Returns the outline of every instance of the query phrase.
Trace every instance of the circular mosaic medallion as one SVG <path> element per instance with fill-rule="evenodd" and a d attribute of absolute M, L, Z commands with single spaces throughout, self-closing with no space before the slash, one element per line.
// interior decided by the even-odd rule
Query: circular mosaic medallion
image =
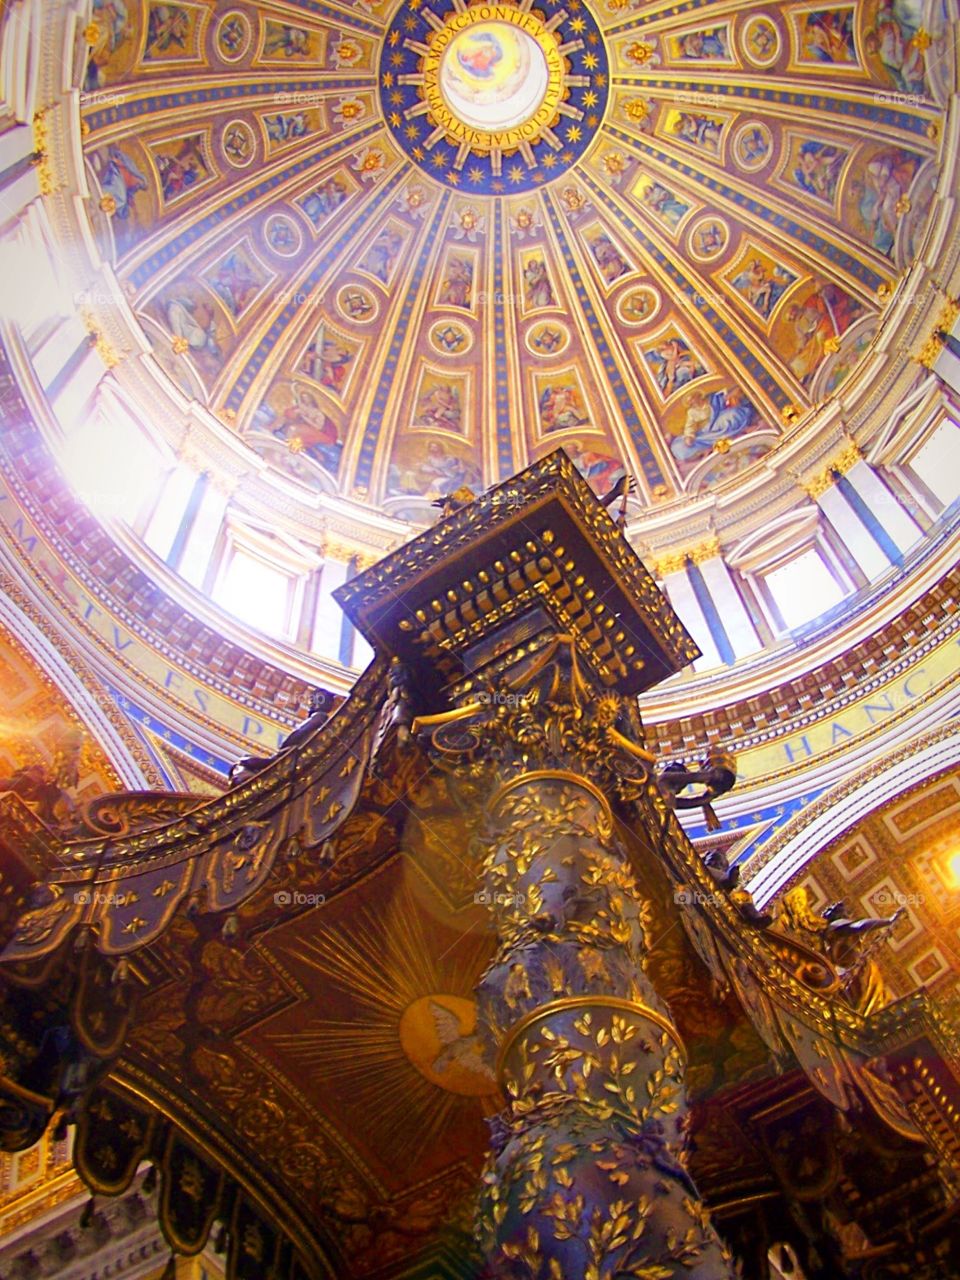
<path fill-rule="evenodd" d="M 256 155 L 256 140 L 252 127 L 245 120 L 232 120 L 224 128 L 221 135 L 221 146 L 228 163 L 236 168 L 243 168 L 251 164 Z"/>
<path fill-rule="evenodd" d="M 544 51 L 527 32 L 502 22 L 476 24 L 454 36 L 441 58 L 438 82 L 441 95 L 454 117 L 486 135 L 523 125 L 537 113 L 546 96 L 551 73 Z M 552 70 L 556 81 L 561 76 L 560 58 L 556 53 Z"/>
<path fill-rule="evenodd" d="M 661 300 L 659 293 L 650 286 L 643 285 L 628 290 L 622 294 L 616 305 L 617 314 L 624 323 L 635 326 L 648 323 L 659 311 Z"/>
<path fill-rule="evenodd" d="M 535 324 L 528 329 L 524 339 L 529 350 L 536 356 L 545 357 L 558 355 L 565 350 L 569 344 L 570 336 L 568 331 L 564 325 L 556 321 L 548 321 Z"/>
<path fill-rule="evenodd" d="M 470 1097 L 483 1097 L 496 1091 L 496 1080 L 484 1057 L 482 1042 L 476 1031 L 476 1007 L 473 1001 L 444 993 L 420 997 L 405 1009 L 400 1019 L 399 1032 L 401 1046 L 410 1063 L 430 1082 L 443 1090 Z"/>
<path fill-rule="evenodd" d="M 380 92 L 384 112 L 396 142 L 416 165 L 453 188 L 491 194 L 528 190 L 561 176 L 581 157 L 594 137 L 606 107 L 609 79 L 607 57 L 600 30 L 585 6 L 572 17 L 562 10 L 550 22 L 538 13 L 507 4 L 477 4 L 449 11 L 441 20 L 405 5 L 400 8 L 386 34 L 380 68 Z"/>
<path fill-rule="evenodd" d="M 764 167 L 773 153 L 773 144 L 770 130 L 761 122 L 745 123 L 736 133 L 733 142 L 733 158 L 739 167 L 749 173 Z"/>
<path fill-rule="evenodd" d="M 337 307 L 343 317 L 355 324 L 365 324 L 374 321 L 379 313 L 379 305 L 373 293 L 363 285 L 349 284 L 339 290 L 337 296 Z"/>
<path fill-rule="evenodd" d="M 221 18 L 216 31 L 216 47 L 219 57 L 224 61 L 230 63 L 239 61 L 246 53 L 251 43 L 252 29 L 249 20 L 241 11 L 231 11 Z"/>
<path fill-rule="evenodd" d="M 293 257 L 299 253 L 303 244 L 303 236 L 300 227 L 291 218 L 284 214 L 273 214 L 265 221 L 263 233 L 264 238 L 271 251 L 281 257 Z"/>
<path fill-rule="evenodd" d="M 774 64 L 779 57 L 781 45 L 779 33 L 771 18 L 765 15 L 756 15 L 748 20 L 742 31 L 741 42 L 746 59 L 755 66 L 765 68 Z"/>
<path fill-rule="evenodd" d="M 709 216 L 700 219 L 691 226 L 688 237 L 688 246 L 691 256 L 698 261 L 707 262 L 719 257 L 727 247 L 729 240 L 729 229 L 724 221 L 714 216 Z"/>
<path fill-rule="evenodd" d="M 446 356 L 460 355 L 468 351 L 473 346 L 473 337 L 469 330 L 463 325 L 451 320 L 444 320 L 434 325 L 429 334 L 430 343 L 437 352 Z"/>

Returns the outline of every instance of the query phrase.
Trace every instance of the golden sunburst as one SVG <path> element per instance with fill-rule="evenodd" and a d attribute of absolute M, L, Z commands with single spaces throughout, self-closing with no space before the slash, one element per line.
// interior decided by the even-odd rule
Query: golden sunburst
<path fill-rule="evenodd" d="M 426 920 L 421 901 L 429 891 L 421 883 L 411 888 L 409 876 L 422 877 L 405 859 L 405 878 L 392 878 L 392 894 L 385 904 L 370 901 L 367 893 L 326 932 L 277 945 L 283 961 L 298 962 L 324 978 L 324 1003 L 338 1010 L 349 1008 L 349 1016 L 320 1016 L 305 1020 L 298 1031 L 268 1033 L 267 1041 L 302 1067 L 331 1080 L 349 1074 L 352 1103 L 377 1114 L 382 1153 L 409 1160 L 438 1140 L 455 1114 L 479 1097 L 484 1114 L 497 1110 L 494 1079 L 479 1053 L 471 993 L 490 951 L 490 935 Z"/>

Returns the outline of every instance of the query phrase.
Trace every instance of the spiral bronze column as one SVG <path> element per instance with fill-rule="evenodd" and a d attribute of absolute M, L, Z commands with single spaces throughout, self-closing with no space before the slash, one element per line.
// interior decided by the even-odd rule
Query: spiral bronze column
<path fill-rule="evenodd" d="M 572 771 L 543 769 L 524 772 L 495 789 L 488 803 L 489 824 L 485 835 L 484 893 L 497 922 L 499 949 L 477 988 L 480 1023 L 493 1053 L 508 1106 L 492 1123 L 492 1144 L 484 1175 L 480 1220 L 491 1276 L 508 1280 L 659 1280 L 674 1276 L 718 1280 L 734 1275 L 730 1257 L 714 1231 L 684 1165 L 685 1096 L 683 1047 L 668 1011 L 645 974 L 646 910 L 629 867 L 614 845 L 611 807 L 597 785 Z"/>

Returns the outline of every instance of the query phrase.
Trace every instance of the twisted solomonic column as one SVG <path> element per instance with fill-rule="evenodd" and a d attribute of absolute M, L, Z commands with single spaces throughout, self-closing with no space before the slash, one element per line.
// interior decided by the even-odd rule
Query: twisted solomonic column
<path fill-rule="evenodd" d="M 475 848 L 482 866 L 483 892 L 497 931 L 497 951 L 477 987 L 478 1027 L 508 1105 L 495 1119 L 478 1214 L 491 1280 L 729 1280 L 735 1273 L 732 1260 L 715 1233 L 683 1164 L 687 1107 L 683 1080 L 684 1050 L 668 1009 L 644 971 L 651 914 L 616 838 L 609 794 L 627 805 L 651 805 L 649 769 L 656 758 L 643 747 L 643 727 L 634 700 L 587 684 L 572 637 L 561 634 L 530 658 L 510 682 L 446 712 L 416 718 L 412 731 L 427 736 L 431 758 L 449 776 L 464 805 L 484 812 Z"/>
<path fill-rule="evenodd" d="M 684 1051 L 669 1014 L 644 973 L 646 910 L 630 870 L 614 847 L 612 811 L 600 788 L 585 777 L 559 769 L 533 769 L 511 777 L 491 794 L 484 840 L 484 889 L 498 926 L 498 951 L 478 987 L 479 1020 L 496 1058 L 500 1083 L 509 1105 L 492 1123 L 492 1147 L 484 1174 L 480 1222 L 491 1275 L 501 1280 L 659 1280 L 678 1275 L 696 1280 L 722 1280 L 735 1274 L 730 1256 L 715 1233 L 684 1166 Z"/>

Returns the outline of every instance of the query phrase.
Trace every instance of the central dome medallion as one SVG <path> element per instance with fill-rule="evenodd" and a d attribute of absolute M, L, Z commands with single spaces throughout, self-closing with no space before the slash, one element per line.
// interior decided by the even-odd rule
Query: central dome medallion
<path fill-rule="evenodd" d="M 562 74 L 560 55 L 552 48 L 554 69 L 548 69 L 547 54 L 527 31 L 500 21 L 488 22 L 480 20 L 455 34 L 441 55 L 439 67 L 439 88 L 445 103 L 455 119 L 486 133 L 485 144 L 494 133 L 525 125 L 538 113 L 547 123 L 555 112 L 555 104 L 543 106 L 549 82 L 558 87 Z M 460 17 L 473 17 L 469 11 Z"/>
<path fill-rule="evenodd" d="M 598 26 L 580 3 L 574 18 L 564 10 L 550 19 L 523 4 L 461 4 L 441 18 L 415 0 L 409 0 L 395 15 L 383 47 L 380 81 L 384 111 L 394 137 L 412 162 L 448 186 L 493 194 L 537 187 L 565 173 L 587 149 L 604 114 L 609 84 L 607 56 Z"/>

